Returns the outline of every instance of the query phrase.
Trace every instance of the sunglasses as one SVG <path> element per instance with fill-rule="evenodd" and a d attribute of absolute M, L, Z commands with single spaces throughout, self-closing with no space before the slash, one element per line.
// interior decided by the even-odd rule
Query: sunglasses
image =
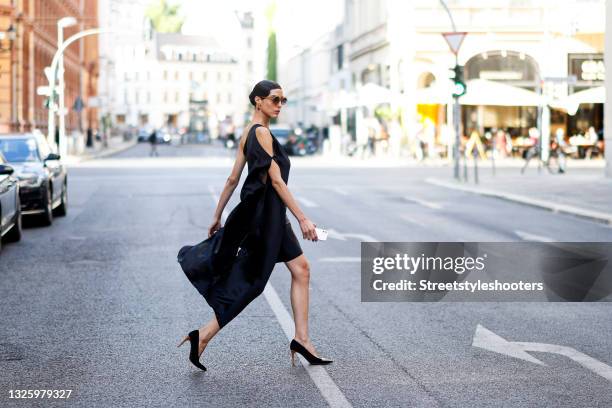
<path fill-rule="evenodd" d="M 272 99 L 270 100 L 274 103 L 273 104 L 277 105 L 280 103 L 281 105 L 285 105 L 287 102 L 287 98 L 285 97 L 281 97 L 274 95 L 273 96 L 269 96 L 262 99 Z"/>

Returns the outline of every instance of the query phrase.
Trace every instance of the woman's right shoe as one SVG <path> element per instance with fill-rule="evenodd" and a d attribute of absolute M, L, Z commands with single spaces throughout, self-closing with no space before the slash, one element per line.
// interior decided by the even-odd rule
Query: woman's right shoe
<path fill-rule="evenodd" d="M 294 362 L 296 352 L 300 354 L 312 365 L 324 365 L 333 362 L 333 360 L 322 358 L 315 356 L 311 353 L 302 345 L 294 339 L 290 342 L 290 350 L 291 356 L 292 366 L 295 366 L 295 360 Z"/>
<path fill-rule="evenodd" d="M 199 341 L 199 330 L 193 330 L 187 335 L 189 336 L 184 337 L 177 347 L 180 347 L 185 341 L 190 340 L 190 349 L 189 360 L 197 367 L 206 372 L 206 367 L 202 365 L 199 361 L 198 351 Z"/>

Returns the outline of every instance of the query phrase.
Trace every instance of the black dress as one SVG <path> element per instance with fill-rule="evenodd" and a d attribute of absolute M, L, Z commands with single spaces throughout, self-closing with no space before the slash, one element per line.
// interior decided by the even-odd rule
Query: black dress
<path fill-rule="evenodd" d="M 302 254 L 302 250 L 292 228 L 286 213 L 286 206 L 272 185 L 268 172 L 272 160 L 276 161 L 280 169 L 282 179 L 288 184 L 290 161 L 284 149 L 272 134 L 274 155 L 270 156 L 258 142 L 255 131 L 260 124 L 254 124 L 249 131 L 244 147 L 244 152 L 248 165 L 248 174 L 241 189 L 240 202 L 230 213 L 223 227 L 206 240 L 194 246 L 184 246 L 179 252 L 178 259 L 187 277 L 214 310 L 219 326 L 223 327 L 236 316 L 253 300 L 262 293 L 276 263 L 289 261 Z"/>

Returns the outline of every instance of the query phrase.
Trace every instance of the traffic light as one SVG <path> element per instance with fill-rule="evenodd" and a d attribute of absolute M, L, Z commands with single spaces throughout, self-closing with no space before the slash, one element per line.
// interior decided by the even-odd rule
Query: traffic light
<path fill-rule="evenodd" d="M 459 97 L 465 94 L 467 89 L 466 84 L 464 78 L 464 66 L 459 65 L 455 65 L 455 66 L 452 70 L 454 73 L 454 79 L 453 77 L 454 84 L 454 88 L 453 97 Z"/>

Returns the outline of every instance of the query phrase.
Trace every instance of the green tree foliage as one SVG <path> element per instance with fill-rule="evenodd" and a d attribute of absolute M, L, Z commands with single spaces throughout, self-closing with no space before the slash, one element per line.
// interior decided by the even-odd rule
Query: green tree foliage
<path fill-rule="evenodd" d="M 179 16 L 178 13 L 180 8 L 180 4 L 169 5 L 166 0 L 157 0 L 149 5 L 145 13 L 146 17 L 150 19 L 153 27 L 157 32 L 164 33 L 177 33 L 181 31 L 181 28 L 184 22 L 184 17 Z"/>

